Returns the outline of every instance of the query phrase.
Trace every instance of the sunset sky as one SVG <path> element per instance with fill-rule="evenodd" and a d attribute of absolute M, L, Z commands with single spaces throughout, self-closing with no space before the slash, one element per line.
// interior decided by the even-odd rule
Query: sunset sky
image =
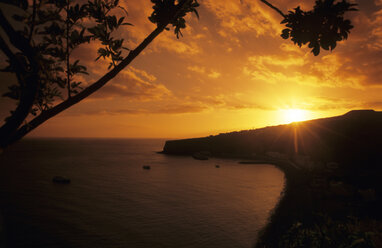
<path fill-rule="evenodd" d="M 357 0 L 360 11 L 349 14 L 354 26 L 348 40 L 339 43 L 333 52 L 323 51 L 316 58 L 307 47 L 300 48 L 291 42 L 280 37 L 282 28 L 280 16 L 258 0 L 200 0 L 199 20 L 193 15 L 187 16 L 187 27 L 182 38 L 177 39 L 172 30 L 163 33 L 127 68 L 112 81 L 92 96 L 50 120 L 32 132 L 29 136 L 58 137 L 149 137 L 177 138 L 196 137 L 290 122 L 286 115 L 288 109 L 301 109 L 305 119 L 318 118 L 343 114 L 352 109 L 369 109 L 382 110 L 382 0 Z M 134 49 L 155 27 L 147 18 L 152 12 L 150 0 L 126 0 L 121 2 L 129 12 L 128 21 L 135 26 L 124 26 L 120 33 L 128 42 L 128 47 Z M 92 83 L 106 72 L 107 65 L 95 61 L 97 44 L 78 49 L 76 54 L 88 68 L 90 76 L 82 79 Z M 313 6 L 314 0 L 294 1 L 274 0 L 270 1 L 284 12 L 299 5 L 306 11 Z M 9 104 L 2 99 L 1 104 L 2 117 L 8 110 Z"/>

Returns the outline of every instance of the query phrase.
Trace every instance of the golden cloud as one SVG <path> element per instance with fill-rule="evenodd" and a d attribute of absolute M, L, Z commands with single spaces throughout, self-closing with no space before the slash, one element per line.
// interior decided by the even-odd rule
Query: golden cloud
<path fill-rule="evenodd" d="M 129 67 L 118 74 L 115 79 L 114 79 L 93 95 L 91 98 L 110 98 L 119 97 L 133 99 L 139 101 L 146 101 L 159 100 L 171 96 L 172 92 L 165 86 L 163 84 L 155 83 L 156 77 L 147 73 L 146 71 L 132 67 Z"/>
<path fill-rule="evenodd" d="M 216 79 L 219 78 L 221 75 L 222 74 L 216 71 L 211 71 L 208 75 L 209 79 L 210 78 Z"/>
<path fill-rule="evenodd" d="M 249 56 L 247 65 L 243 69 L 243 74 L 250 76 L 254 80 L 260 80 L 267 83 L 277 83 L 302 84 L 317 87 L 341 87 L 362 88 L 362 85 L 365 80 L 365 75 L 361 72 L 349 64 L 350 59 L 344 58 L 339 55 L 333 53 L 328 55 L 322 56 L 318 58 L 313 58 L 309 53 L 304 56 L 283 55 Z"/>
<path fill-rule="evenodd" d="M 222 30 L 229 30 L 234 33 L 253 32 L 256 36 L 267 35 L 276 36 L 280 30 L 280 17 L 275 15 L 271 10 L 259 1 L 243 1 L 221 0 L 206 0 L 203 4 L 206 8 L 216 16 L 219 21 L 222 28 L 224 28 L 219 32 L 224 36 L 226 32 Z"/>
<path fill-rule="evenodd" d="M 187 69 L 191 71 L 199 73 L 204 74 L 206 70 L 205 67 L 197 66 L 188 66 Z"/>
<path fill-rule="evenodd" d="M 194 72 L 205 75 L 210 78 L 215 79 L 219 78 L 221 75 L 221 73 L 215 70 L 208 70 L 204 67 L 203 66 L 199 66 L 195 65 L 196 66 L 188 66 L 187 69 L 193 72 Z"/>
<path fill-rule="evenodd" d="M 193 41 L 190 37 L 177 39 L 173 33 L 171 32 L 165 32 L 160 35 L 157 39 L 157 40 L 153 42 L 154 46 L 153 50 L 165 49 L 169 51 L 184 55 L 195 55 L 201 53 L 202 49 L 198 44 L 197 42 Z M 200 38 L 195 38 L 198 39 Z"/>

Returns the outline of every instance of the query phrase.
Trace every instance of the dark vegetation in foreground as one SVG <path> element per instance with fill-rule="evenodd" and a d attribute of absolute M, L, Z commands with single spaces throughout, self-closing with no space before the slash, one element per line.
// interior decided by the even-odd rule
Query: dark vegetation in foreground
<path fill-rule="evenodd" d="M 274 164 L 284 171 L 287 181 L 283 196 L 271 217 L 268 225 L 261 233 L 256 247 L 382 247 L 382 205 L 381 201 L 382 183 L 380 178 L 382 170 L 382 113 L 371 110 L 356 110 L 340 116 L 252 130 L 222 134 L 201 138 L 167 141 L 163 150 L 164 154 L 190 155 L 202 152 L 211 156 L 243 158 L 250 162 L 266 161 Z"/>

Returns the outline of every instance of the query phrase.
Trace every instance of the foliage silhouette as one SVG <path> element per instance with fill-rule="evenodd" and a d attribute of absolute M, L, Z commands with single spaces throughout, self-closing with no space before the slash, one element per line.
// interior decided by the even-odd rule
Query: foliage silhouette
<path fill-rule="evenodd" d="M 282 38 L 287 39 L 290 37 L 292 41 L 300 47 L 304 44 L 308 43 L 309 48 L 312 48 L 312 52 L 316 57 L 320 52 L 320 47 L 326 50 L 332 50 L 336 47 L 336 43 L 347 38 L 350 31 L 353 27 L 350 20 L 344 18 L 344 14 L 348 11 L 356 11 L 355 4 L 348 3 L 346 0 L 336 3 L 332 0 L 317 0 L 313 10 L 305 12 L 298 7 L 288 13 L 282 22 L 287 28 L 283 29 L 281 34 Z"/>
<path fill-rule="evenodd" d="M 13 21 L 23 25 L 23 31 L 16 30 L 0 9 L 0 25 L 6 37 L 0 35 L 0 49 L 7 58 L 8 65 L 2 71 L 15 73 L 18 82 L 10 87 L 3 95 L 19 102 L 17 107 L 5 121 L 4 125 L 0 129 L 0 148 L 4 148 L 21 138 L 49 119 L 92 94 L 112 79 L 149 45 L 170 23 L 174 28 L 175 33 L 178 39 L 182 29 L 186 28 L 186 22 L 184 18 L 189 12 L 197 13 L 196 9 L 199 5 L 197 0 L 161 1 L 152 1 L 154 11 L 150 18 L 151 22 L 157 24 L 157 28 L 149 35 L 135 49 L 131 50 L 123 46 L 124 40 L 115 38 L 112 33 L 123 26 L 131 24 L 124 21 L 125 16 L 119 17 L 114 13 L 119 9 L 126 14 L 126 10 L 119 5 L 119 0 L 110 0 L 104 1 L 98 0 L 80 1 L 76 2 L 72 0 L 36 0 L 32 2 L 25 0 L 0 0 L 3 5 L 12 5 L 19 9 L 13 17 Z M 82 44 L 97 41 L 103 46 L 97 50 L 98 55 L 97 60 L 102 58 L 110 60 L 109 69 L 111 70 L 94 83 L 83 89 L 80 81 L 75 81 L 77 74 L 87 74 L 87 68 L 77 60 L 72 62 L 70 58 L 71 52 Z M 25 121 L 30 113 L 33 117 L 29 122 Z M 64 99 L 63 94 L 66 90 L 68 96 Z M 126 57 L 124 50 L 129 51 Z M 61 98 L 61 103 L 57 103 Z"/>
<path fill-rule="evenodd" d="M 281 22 L 281 24 L 285 24 L 286 28 L 282 30 L 281 37 L 285 39 L 291 38 L 292 41 L 300 47 L 308 43 L 308 47 L 312 48 L 312 52 L 316 57 L 320 52 L 320 47 L 326 50 L 333 50 L 336 46 L 338 42 L 347 39 L 350 31 L 353 27 L 350 20 L 344 18 L 344 14 L 351 11 L 357 11 L 356 5 L 345 0 L 336 3 L 335 0 L 316 0 L 313 10 L 307 11 L 303 11 L 299 6 L 285 14 L 280 10 L 265 0 L 260 0 L 273 9 L 284 18 Z"/>

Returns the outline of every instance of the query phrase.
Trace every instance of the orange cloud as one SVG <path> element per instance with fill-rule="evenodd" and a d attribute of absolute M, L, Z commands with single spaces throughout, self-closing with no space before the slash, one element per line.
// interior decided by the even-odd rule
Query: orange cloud
<path fill-rule="evenodd" d="M 172 95 L 171 91 L 167 89 L 167 87 L 162 84 L 155 83 L 156 77 L 147 73 L 146 71 L 134 68 L 135 67 L 129 67 L 119 73 L 115 79 L 114 79 L 91 97 L 92 98 L 112 98 L 116 97 L 131 98 L 139 101 L 143 101 L 158 100 Z"/>
<path fill-rule="evenodd" d="M 195 72 L 200 74 L 207 75 L 207 77 L 212 79 L 216 79 L 220 77 L 221 77 L 221 73 L 215 70 L 208 70 L 204 67 L 199 66 L 195 65 L 196 66 L 188 66 L 187 69 L 193 72 Z"/>
<path fill-rule="evenodd" d="M 221 75 L 222 74 L 216 71 L 211 71 L 208 75 L 209 79 L 210 78 L 216 79 L 219 78 Z"/>
<path fill-rule="evenodd" d="M 187 68 L 188 70 L 202 74 L 204 74 L 206 70 L 205 67 L 195 66 L 188 66 Z"/>
<path fill-rule="evenodd" d="M 243 1 L 221 0 L 206 0 L 203 4 L 206 8 L 216 16 L 219 21 L 222 28 L 219 32 L 224 36 L 226 36 L 226 29 L 231 33 L 237 33 L 250 32 L 256 34 L 256 36 L 267 35 L 275 36 L 280 30 L 280 16 L 276 16 L 271 10 L 259 1 Z"/>
<path fill-rule="evenodd" d="M 193 41 L 189 38 L 191 37 L 177 39 L 173 33 L 174 32 L 169 32 L 165 31 L 161 36 L 157 38 L 157 40 L 152 44 L 154 44 L 154 48 L 152 48 L 156 50 L 161 49 L 165 49 L 169 51 L 184 55 L 195 55 L 201 53 L 202 49 L 198 44 L 197 42 Z M 198 37 L 194 37 L 196 39 L 200 39 Z"/>
<path fill-rule="evenodd" d="M 363 72 L 354 67 L 354 65 L 349 65 L 351 58 L 344 58 L 334 53 L 315 58 L 308 54 L 305 56 L 281 55 L 255 56 L 249 57 L 247 66 L 243 68 L 243 73 L 252 77 L 253 80 L 260 80 L 267 83 L 288 83 L 293 84 L 297 83 L 317 87 L 346 87 L 361 88 L 366 77 Z"/>

